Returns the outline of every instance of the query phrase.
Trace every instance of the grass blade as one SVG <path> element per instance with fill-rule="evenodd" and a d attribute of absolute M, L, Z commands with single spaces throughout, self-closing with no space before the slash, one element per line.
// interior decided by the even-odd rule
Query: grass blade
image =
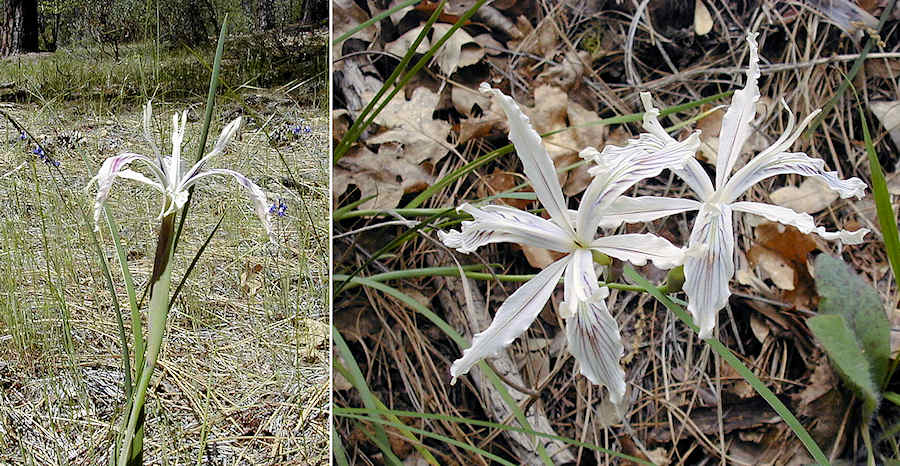
<path fill-rule="evenodd" d="M 226 13 L 221 27 L 211 75 L 204 119 L 204 124 L 200 134 L 200 138 L 196 160 L 199 161 L 203 156 L 210 126 L 215 100 L 215 95 L 219 77 L 227 27 L 228 16 Z M 185 221 L 188 215 L 194 188 L 192 185 L 188 191 L 188 196 L 181 213 L 175 236 L 173 249 L 177 250 L 178 245 Z"/>
<path fill-rule="evenodd" d="M 444 320 L 428 308 L 409 296 L 392 287 L 360 277 L 350 277 L 345 275 L 335 274 L 331 279 L 335 281 L 355 282 L 382 292 L 399 300 L 428 319 L 456 343 L 461 348 L 467 348 L 470 344 L 457 331 Z M 526 433 L 533 436 L 536 434 L 518 404 L 514 402 L 505 385 L 485 361 L 479 361 L 478 366 L 501 395 L 520 425 L 524 428 Z M 536 450 L 546 464 L 551 465 L 552 463 L 542 443 L 536 441 Z M 339 335 L 336 329 L 332 333 Z"/>
<path fill-rule="evenodd" d="M 116 249 L 121 271 L 123 275 L 131 309 L 131 325 L 134 342 L 135 360 L 135 378 L 139 378 L 143 364 L 144 348 L 144 342 L 142 328 L 142 321 L 139 307 L 137 301 L 133 278 L 128 267 L 127 257 L 121 242 L 118 231 L 118 226 L 113 217 L 104 206 L 104 213 L 106 218 L 109 231 Z"/>
<path fill-rule="evenodd" d="M 342 374 L 356 387 L 365 406 L 370 409 L 377 409 L 378 405 L 375 397 L 365 382 L 365 378 L 356 362 L 352 353 L 339 331 L 332 325 L 332 340 L 334 346 L 343 360 L 348 364 L 349 368 L 346 368 L 334 358 L 334 365 L 337 370 L 343 369 Z M 375 427 L 375 440 L 384 445 L 390 445 L 383 427 L 378 423 Z M 386 459 L 392 464 L 402 465 L 402 462 L 393 453 L 389 446 L 383 450 Z"/>
<path fill-rule="evenodd" d="M 764 385 L 762 381 L 739 360 L 733 353 L 718 340 L 713 337 L 704 341 L 747 381 L 781 417 L 805 446 L 807 450 L 818 464 L 826 465 L 830 464 L 828 459 L 803 426 L 788 408 Z M 690 315 L 682 308 L 660 292 L 661 291 L 640 275 L 630 266 L 626 265 L 624 273 L 631 280 L 641 286 L 695 332 L 699 331 L 698 327 L 694 324 Z"/>
<path fill-rule="evenodd" d="M 351 29 L 332 41 L 333 46 L 337 45 L 349 38 L 357 32 L 406 7 L 419 3 L 422 0 L 407 0 L 375 16 Z M 415 51 L 415 46 L 410 49 Z"/>
<path fill-rule="evenodd" d="M 108 286 L 112 300 L 114 312 L 116 316 L 117 324 L 122 351 L 123 370 L 124 378 L 124 388 L 126 399 L 131 399 L 132 395 L 133 385 L 131 377 L 131 371 L 128 340 L 125 332 L 123 319 L 117 296 L 116 289 L 109 268 L 106 256 L 101 247 L 96 233 L 92 227 L 93 223 L 85 211 L 83 212 L 86 224 L 87 224 L 91 239 L 96 251 L 102 271 Z"/>
<path fill-rule="evenodd" d="M 897 220 L 895 216 L 883 169 L 878 159 L 869 130 L 866 116 L 861 104 L 857 98 L 857 103 L 859 111 L 864 139 L 871 175 L 872 191 L 876 206 L 877 214 L 887 254 L 895 280 L 900 280 L 900 233 L 897 226 Z"/>
<path fill-rule="evenodd" d="M 506 425 L 488 421 L 484 421 L 433 413 L 424 413 L 409 411 L 387 410 L 392 414 L 398 417 L 412 417 L 424 419 L 431 419 L 491 428 L 517 432 L 530 433 L 520 427 Z M 585 448 L 638 463 L 653 465 L 645 460 L 588 443 L 560 436 L 537 432 L 533 433 L 540 437 L 560 441 L 575 446 Z M 360 408 L 349 408 L 335 407 L 333 414 L 337 416 L 345 416 L 349 417 L 362 414 L 374 414 L 371 410 Z"/>
<path fill-rule="evenodd" d="M 334 149 L 333 158 L 334 163 L 340 160 L 357 140 L 362 133 L 395 95 L 402 85 L 398 86 L 373 113 L 374 108 L 384 94 L 392 87 L 399 76 L 403 73 L 415 54 L 418 47 L 430 31 L 432 26 L 440 16 L 440 15 L 447 0 L 443 0 L 424 24 L 421 31 L 410 45 L 409 49 L 378 91 L 357 117 L 345 135 Z"/>
<path fill-rule="evenodd" d="M 224 213 L 218 221 L 192 259 L 192 260 L 181 279 L 172 296 L 169 302 L 169 307 L 171 308 L 175 302 L 182 288 L 205 250 L 218 230 L 225 217 Z"/>

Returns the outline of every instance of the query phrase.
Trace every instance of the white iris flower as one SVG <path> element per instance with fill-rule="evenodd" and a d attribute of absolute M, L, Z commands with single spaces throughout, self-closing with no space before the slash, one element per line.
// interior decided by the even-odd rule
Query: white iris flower
<path fill-rule="evenodd" d="M 155 157 L 125 152 L 106 159 L 97 173 L 89 182 L 88 186 L 96 182 L 98 186 L 94 205 L 95 229 L 98 224 L 104 203 L 116 178 L 122 178 L 146 184 L 161 192 L 164 196 L 160 218 L 182 209 L 187 200 L 189 188 L 199 181 L 215 175 L 227 175 L 233 177 L 248 193 L 254 204 L 256 214 L 265 226 L 267 232 L 271 237 L 271 228 L 268 216 L 268 203 L 265 193 L 254 183 L 239 172 L 226 169 L 203 169 L 210 159 L 222 153 L 239 129 L 241 124 L 241 117 L 237 118 L 225 126 L 211 151 L 189 169 L 185 170 L 186 166 L 180 154 L 187 122 L 187 111 L 183 112 L 179 123 L 178 115 L 173 115 L 172 143 L 173 147 L 171 155 L 163 157 L 155 143 L 150 130 L 150 124 L 152 113 L 151 103 L 147 102 L 143 115 L 143 136 L 155 153 Z M 137 161 L 147 167 L 152 177 L 148 177 L 141 173 L 128 169 L 128 165 Z"/>
<path fill-rule="evenodd" d="M 795 128 L 796 119 L 782 99 L 782 104 L 789 113 L 788 125 L 784 134 L 735 173 L 731 173 L 740 156 L 742 147 L 753 130 L 750 123 L 754 120 L 759 91 L 757 81 L 760 75 L 756 33 L 747 38 L 750 48 L 750 63 L 745 87 L 735 92 L 731 103 L 723 119 L 717 155 L 715 186 L 697 160 L 691 157 L 682 168 L 672 170 L 688 184 L 700 200 L 653 197 L 619 197 L 607 211 L 601 225 L 610 226 L 623 222 L 645 222 L 676 213 L 698 209 L 684 264 L 685 279 L 684 290 L 689 298 L 688 308 L 700 330 L 700 338 L 709 338 L 716 323 L 717 312 L 725 306 L 730 295 L 729 282 L 735 272 L 734 259 L 734 238 L 732 213 L 736 211 L 758 215 L 779 223 L 793 226 L 804 233 L 815 233 L 827 240 L 839 240 L 846 244 L 859 244 L 870 230 L 827 232 L 824 227 L 817 227 L 812 216 L 783 207 L 755 202 L 737 202 L 738 198 L 755 184 L 769 177 L 781 174 L 796 174 L 819 179 L 843 198 L 863 196 L 866 184 L 858 178 L 840 179 L 835 172 L 825 171 L 823 160 L 810 157 L 800 152 L 788 152 L 791 146 L 819 111 L 813 112 Z M 643 150 L 645 143 L 643 134 L 641 140 L 630 140 L 629 147 Z M 668 137 L 671 145 L 680 144 L 666 134 L 656 122 L 658 129 L 655 134 L 659 138 Z M 643 96 L 647 105 L 650 96 Z"/>
<path fill-rule="evenodd" d="M 649 234 L 626 234 L 595 238 L 602 212 L 625 191 L 641 179 L 658 175 L 663 169 L 680 166 L 695 153 L 700 143 L 696 133 L 682 143 L 662 146 L 648 140 L 646 149 L 625 151 L 613 147 L 603 151 L 603 166 L 592 168 L 593 181 L 585 192 L 577 212 L 569 211 L 554 166 L 539 136 L 513 99 L 482 83 L 481 90 L 496 96 L 509 121 L 509 135 L 537 197 L 550 216 L 550 220 L 509 206 L 489 205 L 480 208 L 465 204 L 458 208 L 471 215 L 475 220 L 462 222 L 462 231 L 438 232 L 445 245 L 467 254 L 489 243 L 509 242 L 549 249 L 567 254 L 548 266 L 516 291 L 502 304 L 488 329 L 474 336 L 472 344 L 450 368 L 453 379 L 466 373 L 481 359 L 498 353 L 529 327 L 548 301 L 560 278 L 565 274 L 564 299 L 560 311 L 565 319 L 569 350 L 579 362 L 581 373 L 594 383 L 604 385 L 609 389 L 611 402 L 621 404 L 625 391 L 624 372 L 618 362 L 624 352 L 619 330 L 605 303 L 610 290 L 599 286 L 593 255 L 599 253 L 641 265 L 650 260 L 661 268 L 671 268 L 682 263 L 684 251 L 662 238 Z M 596 150 L 588 149 L 581 155 L 588 158 L 598 154 Z"/>

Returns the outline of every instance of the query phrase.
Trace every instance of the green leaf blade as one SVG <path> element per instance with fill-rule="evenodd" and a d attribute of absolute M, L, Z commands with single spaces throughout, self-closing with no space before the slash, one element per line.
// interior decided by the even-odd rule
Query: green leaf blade
<path fill-rule="evenodd" d="M 863 402 L 863 414 L 864 422 L 868 422 L 877 407 L 879 396 L 873 377 L 869 362 L 854 333 L 843 316 L 838 314 L 817 315 L 807 320 L 807 324 L 814 335 L 826 352 L 844 381 Z"/>
<path fill-rule="evenodd" d="M 847 326 L 858 343 L 871 371 L 871 379 L 876 386 L 881 386 L 887 378 L 890 359 L 890 324 L 877 291 L 842 261 L 825 254 L 820 254 L 815 261 L 816 288 L 820 297 L 819 315 L 839 315 L 844 318 Z M 824 347 L 828 342 L 820 340 Z"/>

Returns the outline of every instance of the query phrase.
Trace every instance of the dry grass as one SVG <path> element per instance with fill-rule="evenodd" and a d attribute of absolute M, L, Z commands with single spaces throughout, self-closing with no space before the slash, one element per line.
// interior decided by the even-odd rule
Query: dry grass
<path fill-rule="evenodd" d="M 718 360 L 697 337 L 651 297 L 615 291 L 608 301 L 623 333 L 630 406 L 624 421 L 605 419 L 602 393 L 576 373 L 555 308 L 563 294 L 559 288 L 547 309 L 509 351 L 522 376 L 523 406 L 542 409 L 559 435 L 660 462 L 693 463 L 716 461 L 739 464 L 806 458 L 798 441 L 736 373 Z M 827 104 L 861 48 L 810 10 L 795 5 L 735 6 L 733 2 L 709 2 L 717 25 L 712 34 L 699 38 L 677 18 L 654 16 L 650 27 L 642 20 L 632 48 L 635 74 L 662 108 L 742 86 L 747 59 L 745 31 L 759 31 L 763 66 L 761 95 L 784 100 L 800 118 Z M 474 385 L 475 375 L 462 378 L 456 386 L 449 386 L 449 366 L 461 351 L 444 333 L 400 302 L 375 291 L 357 287 L 335 299 L 335 323 L 349 343 L 373 393 L 389 407 L 516 424 L 494 416 L 484 392 Z M 828 364 L 803 323 L 814 305 L 795 306 L 768 280 L 756 288 L 733 281 L 731 305 L 719 315 L 718 336 L 798 415 L 827 454 L 854 461 L 864 449 L 856 433 L 853 416 L 844 415 L 850 399 L 837 389 L 837 379 L 812 374 Z M 537 15 L 528 19 L 554 31 L 556 48 L 540 57 L 516 49 L 489 60 L 492 85 L 510 90 L 522 105 L 535 105 L 530 92 L 542 82 L 538 76 L 558 59 L 595 46 L 582 80 L 568 96 L 603 117 L 640 111 L 636 87 L 628 82 L 624 50 L 634 9 L 632 5 L 591 12 L 540 1 Z M 850 92 L 844 94 L 811 137 L 801 139 L 792 148 L 822 158 L 843 177 L 869 179 L 856 104 Z M 897 21 L 889 21 L 881 36 L 886 44 L 854 82 L 865 105 L 874 100 L 897 100 L 898 40 Z M 821 241 L 816 245 L 825 252 L 841 256 L 879 290 L 885 303 L 897 304 L 897 285 L 888 272 L 883 244 L 871 237 L 864 245 L 843 248 Z M 466 328 L 457 311 L 466 305 L 456 279 L 429 278 L 390 283 L 431 308 L 458 329 Z M 407 424 L 473 444 L 519 463 L 533 462 L 498 431 L 448 422 L 407 419 Z M 408 243 L 391 255 L 375 261 L 362 275 L 440 265 L 454 265 L 435 239 Z M 422 207 L 448 207 L 482 196 L 487 174 L 495 170 L 521 172 L 511 154 L 453 184 Z M 374 234 L 351 235 L 336 242 L 335 270 L 353 270 L 404 228 L 387 227 Z M 833 229 L 877 225 L 870 197 L 862 201 L 840 200 L 816 216 L 817 224 Z M 459 255 L 460 263 L 502 263 L 495 273 L 535 273 L 516 246 L 493 245 L 478 249 L 478 257 Z M 353 463 L 380 464 L 380 452 L 364 433 L 365 426 L 344 422 L 338 425 Z M 457 147 L 462 156 L 450 155 L 432 172 L 439 177 L 507 142 L 505 138 L 475 140 Z M 686 192 L 682 182 L 666 174 L 638 186 L 630 195 L 680 195 Z M 684 244 L 693 216 L 678 216 L 642 228 Z M 471 283 L 491 311 L 520 285 L 492 281 Z M 440 462 L 485 464 L 484 460 L 451 445 L 424 440 Z M 877 150 L 886 171 L 893 172 L 898 161 L 895 147 L 884 129 L 871 119 Z M 771 143 L 785 126 L 789 115 L 778 107 L 757 128 L 757 136 Z M 738 256 L 742 259 L 755 241 L 751 218 L 736 222 Z M 771 190 L 800 181 L 783 175 L 753 189 L 748 198 L 767 201 Z M 573 447 L 569 450 L 581 464 L 607 464 L 613 458 Z M 336 384 L 335 404 L 339 406 L 362 406 L 358 393 Z M 354 230 L 381 220 L 369 219 L 339 222 L 336 233 Z M 411 445 L 394 434 L 392 448 L 401 459 L 413 454 Z M 812 386 L 824 387 L 827 395 L 810 404 L 799 395 Z M 455 75 L 455 83 L 441 83 L 436 74 L 420 83 L 433 88 L 456 85 L 466 78 Z M 896 422 L 896 410 L 887 405 L 880 422 L 887 426 Z M 663 272 L 646 267 L 640 272 L 658 283 Z M 697 110 L 663 121 L 670 126 L 697 114 Z"/>
<path fill-rule="evenodd" d="M 240 137 L 213 166 L 237 169 L 258 183 L 273 201 L 281 198 L 289 207 L 287 216 L 274 218 L 278 245 L 269 245 L 248 200 L 232 180 L 223 178 L 197 190 L 176 260 L 175 281 L 179 281 L 192 256 L 221 215 L 224 221 L 170 313 L 166 341 L 147 398 L 146 464 L 327 464 L 329 387 L 328 380 L 328 303 L 323 284 L 327 278 L 327 118 L 320 110 L 298 107 L 287 94 L 260 93 L 250 99 L 261 120 L 246 122 Z M 139 131 L 140 108 L 108 108 L 101 102 L 82 101 L 64 105 L 7 105 L 2 108 L 44 141 L 74 129 L 84 134 L 84 141 L 73 149 L 58 147 L 52 156 L 62 162 L 59 171 L 41 163 L 30 152 L 33 145 L 19 142 L 7 121 L 0 121 L 0 196 L 3 201 L 0 230 L 0 464 L 105 464 L 120 420 L 123 400 L 120 344 L 111 301 L 82 213 L 90 208 L 91 196 L 83 189 L 104 158 L 125 150 L 148 153 Z M 144 286 L 151 270 L 159 194 L 120 180 L 114 188 L 108 207 L 118 221 L 137 286 Z M 155 102 L 157 130 L 167 145 L 171 113 L 187 106 L 192 108 L 186 155 L 194 157 L 203 108 L 195 102 Z M 268 121 L 268 131 L 302 119 L 312 125 L 313 133 L 296 138 L 283 130 L 283 140 L 270 144 L 258 126 Z M 119 301 L 127 318 L 127 301 L 112 242 L 103 234 L 102 244 L 113 272 Z M 240 109 L 235 104 L 219 103 L 211 135 L 217 135 L 222 123 Z"/>

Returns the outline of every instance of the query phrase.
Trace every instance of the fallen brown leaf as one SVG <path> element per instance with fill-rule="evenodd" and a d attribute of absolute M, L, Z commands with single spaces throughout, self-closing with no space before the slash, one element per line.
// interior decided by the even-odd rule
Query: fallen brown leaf
<path fill-rule="evenodd" d="M 373 121 L 385 130 L 365 140 L 369 144 L 397 143 L 405 161 L 411 164 L 418 164 L 427 160 L 433 163 L 437 162 L 447 154 L 446 139 L 450 132 L 450 124 L 446 121 L 434 119 L 432 115 L 439 101 L 439 95 L 424 87 L 419 87 L 414 90 L 409 101 L 396 96 Z"/>
<path fill-rule="evenodd" d="M 386 143 L 381 145 L 377 154 L 371 151 L 366 146 L 359 146 L 352 149 L 335 164 L 333 172 L 333 191 L 336 199 L 347 191 L 350 186 L 356 186 L 362 197 L 376 196 L 360 205 L 361 209 L 391 209 L 397 207 L 404 193 L 420 191 L 433 182 L 433 177 L 419 165 L 406 160 L 407 153 L 403 151 L 396 144 Z"/>

